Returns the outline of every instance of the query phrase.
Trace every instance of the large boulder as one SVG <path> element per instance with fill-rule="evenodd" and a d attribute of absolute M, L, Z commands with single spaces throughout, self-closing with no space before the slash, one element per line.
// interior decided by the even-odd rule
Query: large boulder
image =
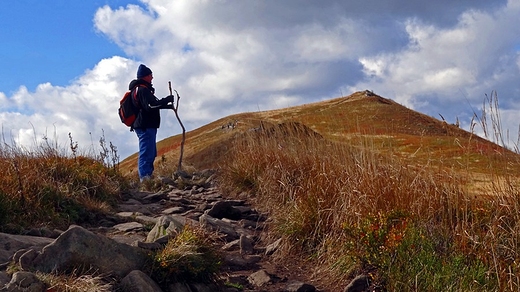
<path fill-rule="evenodd" d="M 53 242 L 43 248 L 41 252 L 29 264 L 30 269 L 37 270 L 45 273 L 58 272 L 69 272 L 75 270 L 85 270 L 111 274 L 121 278 L 127 275 L 131 270 L 140 270 L 148 259 L 148 255 L 142 249 L 118 242 L 100 235 L 95 234 L 79 226 L 72 226 L 62 234 Z"/>
<path fill-rule="evenodd" d="M 2 233 L 0 233 L 0 264 L 5 263 L 11 260 L 12 256 L 18 251 L 22 249 L 28 249 L 41 250 L 45 246 L 54 241 L 54 239 L 50 238 L 33 236 L 17 235 Z"/>

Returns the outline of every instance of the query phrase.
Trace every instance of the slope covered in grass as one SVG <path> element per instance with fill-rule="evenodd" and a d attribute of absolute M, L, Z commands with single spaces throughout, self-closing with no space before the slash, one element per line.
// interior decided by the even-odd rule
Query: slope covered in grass
<path fill-rule="evenodd" d="M 285 123 L 248 132 L 233 140 L 231 154 L 221 167 L 221 187 L 229 194 L 243 197 L 245 192 L 256 207 L 270 215 L 271 223 L 266 236 L 273 239 L 281 237 L 284 243 L 280 258 L 298 255 L 315 268 L 314 273 L 332 291 L 338 291 L 345 282 L 359 274 L 367 274 L 372 282 L 372 288 L 393 291 L 516 291 L 520 286 L 520 267 L 516 261 L 520 255 L 518 238 L 520 223 L 520 193 L 518 187 L 518 173 L 503 174 L 515 161 L 498 160 L 488 165 L 490 178 L 484 193 L 467 187 L 472 177 L 466 176 L 458 169 L 429 164 L 418 167 L 397 156 L 381 153 L 370 143 L 352 145 L 328 140 L 298 124 Z M 331 282 L 331 274 L 336 281 Z"/>
<path fill-rule="evenodd" d="M 117 201 L 121 192 L 128 184 L 128 180 L 120 174 L 115 165 L 107 165 L 106 161 L 101 157 L 78 155 L 75 145 L 71 144 L 72 154 L 68 154 L 63 150 L 54 145 L 44 144 L 31 150 L 16 146 L 3 144 L 0 148 L 0 167 L 4 173 L 0 176 L 0 232 L 17 232 L 26 228 L 46 226 L 65 229 L 71 224 L 91 224 L 98 221 L 100 216 L 110 209 L 111 205 Z"/>
<path fill-rule="evenodd" d="M 270 111 L 243 113 L 222 118 L 192 131 L 186 133 L 186 143 L 184 161 L 186 165 L 193 165 L 199 168 L 217 168 L 221 163 L 229 158 L 232 140 L 244 133 L 266 126 L 292 122 L 306 126 L 327 140 L 362 147 L 370 147 L 372 151 L 385 154 L 402 159 L 405 163 L 421 168 L 425 165 L 436 166 L 446 170 L 454 170 L 470 179 L 466 186 L 482 192 L 493 176 L 519 171 L 518 155 L 491 142 L 450 124 L 409 109 L 389 99 L 372 94 L 367 96 L 366 92 L 357 92 L 349 96 L 298 106 Z M 178 162 L 181 139 L 180 134 L 158 142 L 158 167 L 172 168 Z M 123 174 L 135 173 L 137 155 L 135 154 L 122 161 L 121 168 Z M 505 161 L 511 162 L 507 169 L 492 167 Z"/>
<path fill-rule="evenodd" d="M 364 92 L 358 92 L 349 96 L 278 110 L 238 114 L 223 118 L 187 133 L 185 165 L 219 169 L 221 188 L 230 196 L 247 195 L 257 208 L 269 214 L 270 222 L 266 238 L 283 238 L 284 247 L 280 252 L 280 259 L 297 254 L 306 265 L 314 265 L 314 276 L 332 291 L 336 291 L 355 276 L 362 273 L 368 275 L 373 289 L 393 291 L 515 291 L 520 288 L 519 242 L 520 222 L 520 194 L 518 190 L 519 156 L 515 153 L 450 124 L 406 108 L 388 99 Z M 162 140 L 158 145 L 161 156 L 158 165 L 166 169 L 177 162 L 181 135 Z M 136 162 L 134 155 L 123 162 L 126 173 Z"/>

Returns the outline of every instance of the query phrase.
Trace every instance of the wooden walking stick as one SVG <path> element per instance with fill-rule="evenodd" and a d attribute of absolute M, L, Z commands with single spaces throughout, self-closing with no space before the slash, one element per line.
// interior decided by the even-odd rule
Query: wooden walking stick
<path fill-rule="evenodd" d="M 185 139 L 185 128 L 182 123 L 178 114 L 178 110 L 180 97 L 177 91 L 175 89 L 176 97 L 177 95 L 177 100 L 176 105 L 174 102 L 172 108 L 175 113 L 177 119 L 182 129 L 182 137 L 180 153 L 177 172 L 180 173 L 182 170 L 182 161 L 184 149 Z M 172 91 L 171 82 L 172 81 L 168 81 L 170 95 L 173 95 Z"/>

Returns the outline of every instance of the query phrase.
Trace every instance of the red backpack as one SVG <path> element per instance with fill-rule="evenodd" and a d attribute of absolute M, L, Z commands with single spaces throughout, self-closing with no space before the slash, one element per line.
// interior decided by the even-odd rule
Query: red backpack
<path fill-rule="evenodd" d="M 141 85 L 134 87 L 134 89 L 126 92 L 123 97 L 120 101 L 120 104 L 118 112 L 122 123 L 131 128 L 138 114 L 140 109 L 139 102 L 137 99 L 137 95 L 138 89 Z"/>

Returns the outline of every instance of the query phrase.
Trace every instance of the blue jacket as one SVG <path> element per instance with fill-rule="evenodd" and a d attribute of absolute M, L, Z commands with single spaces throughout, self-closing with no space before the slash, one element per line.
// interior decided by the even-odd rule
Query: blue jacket
<path fill-rule="evenodd" d="M 136 97 L 138 104 L 135 104 L 139 110 L 137 117 L 133 124 L 132 128 L 139 128 L 143 129 L 150 128 L 160 128 L 160 109 L 171 109 L 172 105 L 167 104 L 171 101 L 167 98 L 158 99 L 154 94 L 155 90 L 151 84 L 141 79 L 135 79 L 130 82 L 129 86 L 129 90 L 137 90 Z"/>

